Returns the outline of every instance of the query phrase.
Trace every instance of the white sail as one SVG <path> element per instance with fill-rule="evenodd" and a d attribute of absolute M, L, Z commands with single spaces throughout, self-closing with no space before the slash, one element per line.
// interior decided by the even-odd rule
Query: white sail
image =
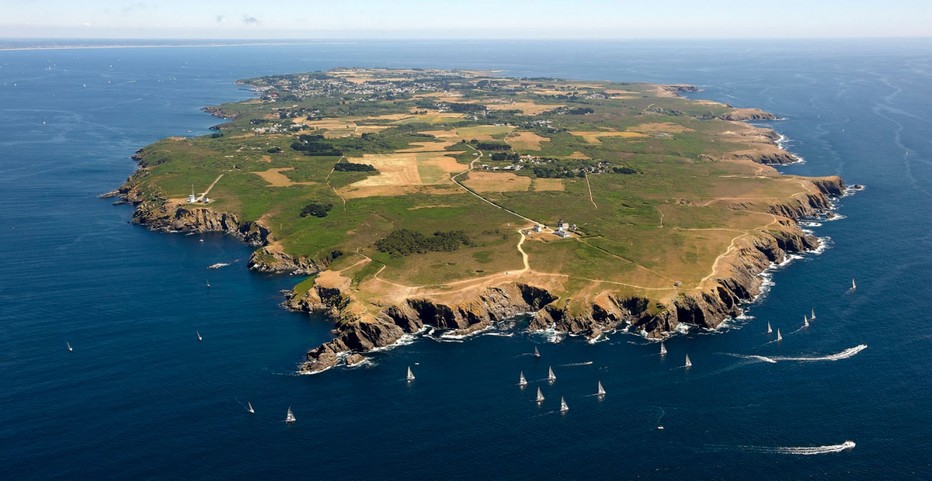
<path fill-rule="evenodd" d="M 804 321 L 803 326 L 805 327 L 809 327 L 809 321 L 806 315 L 804 313 Z"/>
<path fill-rule="evenodd" d="M 560 412 L 562 413 L 566 413 L 569 409 L 567 403 L 566 403 L 564 398 L 561 395 L 561 403 Z"/>
<path fill-rule="evenodd" d="M 660 349 L 660 355 L 663 356 L 667 354 L 667 350 L 663 342 L 661 342 Z"/>
<path fill-rule="evenodd" d="M 410 365 L 407 370 L 407 374 L 406 378 L 408 382 L 411 382 L 415 380 L 415 377 L 410 367 Z"/>
<path fill-rule="evenodd" d="M 692 364 L 688 354 L 685 356 L 685 360 L 684 367 L 689 368 L 693 365 Z"/>
<path fill-rule="evenodd" d="M 534 357 L 536 358 L 540 358 L 541 356 L 537 347 L 535 345 L 534 352 Z"/>
<path fill-rule="evenodd" d="M 296 419 L 289 405 L 286 416 L 285 421 L 287 423 L 293 423 L 297 420 Z"/>
<path fill-rule="evenodd" d="M 198 341 L 202 341 L 203 339 L 201 335 L 200 335 L 198 331 L 196 331 L 196 336 L 198 340 Z"/>
<path fill-rule="evenodd" d="M 816 315 L 814 311 L 814 308 L 812 308 L 811 311 L 810 320 L 814 320 L 816 319 Z"/>
<path fill-rule="evenodd" d="M 548 381 L 552 382 L 556 380 L 556 377 L 552 369 L 552 367 L 549 367 L 548 370 Z"/>
<path fill-rule="evenodd" d="M 519 378 L 518 385 L 523 387 L 527 385 L 527 383 L 526 379 L 523 374 L 523 371 L 519 373 Z"/>
<path fill-rule="evenodd" d="M 600 397 L 604 396 L 606 393 L 600 381 L 598 383 L 597 391 L 597 395 Z"/>
<path fill-rule="evenodd" d="M 73 348 L 70 344 L 70 342 L 66 342 L 66 345 L 69 352 L 73 352 Z"/>
<path fill-rule="evenodd" d="M 773 330 L 769 321 L 768 320 L 767 327 L 767 334 L 772 334 L 773 332 Z"/>
<path fill-rule="evenodd" d="M 776 339 L 777 341 L 781 341 L 782 340 L 782 336 L 779 327 L 777 330 L 777 334 Z"/>
<path fill-rule="evenodd" d="M 250 414 L 254 414 L 256 412 L 251 404 L 251 402 L 247 402 L 247 410 Z"/>
<path fill-rule="evenodd" d="M 852 277 L 851 290 L 855 290 L 857 288 L 854 277 L 853 279 Z"/>
<path fill-rule="evenodd" d="M 543 395 L 542 394 L 540 387 L 538 387 L 537 392 L 536 400 L 538 404 L 542 403 L 544 400 L 545 399 Z"/>

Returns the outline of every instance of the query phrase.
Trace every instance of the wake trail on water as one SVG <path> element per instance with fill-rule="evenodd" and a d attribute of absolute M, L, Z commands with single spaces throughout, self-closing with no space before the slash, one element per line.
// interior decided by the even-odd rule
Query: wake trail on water
<path fill-rule="evenodd" d="M 797 455 L 806 456 L 828 454 L 838 453 L 856 448 L 856 445 L 854 441 L 847 440 L 840 444 L 817 446 L 790 447 L 784 446 L 751 446 L 747 445 L 731 446 L 710 446 L 714 449 L 723 450 L 735 450 L 752 453 L 771 454 Z"/>
<path fill-rule="evenodd" d="M 564 364 L 560 364 L 559 367 L 570 367 L 585 366 L 592 365 L 594 361 L 586 361 L 584 362 L 570 363 Z"/>
<path fill-rule="evenodd" d="M 726 355 L 739 358 L 770 363 L 776 363 L 785 361 L 792 362 L 808 362 L 837 361 L 853 357 L 868 347 L 865 343 L 846 349 L 838 353 L 821 356 L 773 356 L 751 355 L 732 353 L 723 353 Z"/>

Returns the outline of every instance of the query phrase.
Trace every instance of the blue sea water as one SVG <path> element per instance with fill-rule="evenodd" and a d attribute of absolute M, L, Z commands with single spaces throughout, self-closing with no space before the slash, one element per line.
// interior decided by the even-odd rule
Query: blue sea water
<path fill-rule="evenodd" d="M 303 45 L 0 51 L 0 375 L 0 479 L 115 479 L 931 479 L 932 337 L 932 40 L 716 42 L 318 42 Z M 128 223 L 133 209 L 96 198 L 119 185 L 133 170 L 132 151 L 167 135 L 202 135 L 219 120 L 199 111 L 205 105 L 251 97 L 232 81 L 260 75 L 326 69 L 339 66 L 497 69 L 508 75 L 695 84 L 704 90 L 692 96 L 769 110 L 786 119 L 771 124 L 806 162 L 781 169 L 796 175 L 838 175 L 867 189 L 837 202 L 842 219 L 813 228 L 831 247 L 775 271 L 772 290 L 741 319 L 716 333 L 695 332 L 666 342 L 670 355 L 660 358 L 657 345 L 620 333 L 594 346 L 573 337 L 557 345 L 525 332 L 450 342 L 425 339 L 375 355 L 373 367 L 332 370 L 316 376 L 293 375 L 305 350 L 329 338 L 327 321 L 280 309 L 281 292 L 298 280 L 247 272 L 248 248 L 227 237 L 156 234 Z M 782 344 L 769 343 L 766 322 L 785 333 Z M 818 317 L 807 331 L 795 331 L 812 306 Z M 600 379 L 609 394 L 601 401 L 591 395 Z M 559 378 L 553 386 L 541 381 L 551 365 Z M 524 391 L 514 385 L 521 370 L 532 383 Z M 290 405 L 299 421 L 291 426 L 281 422 Z M 562 395 L 571 407 L 565 416 L 554 412 Z M 413 365 L 418 380 L 407 386 L 403 372 Z M 547 399 L 539 409 L 532 397 L 540 385 Z M 863 344 L 868 347 L 851 356 L 834 355 Z M 695 365 L 689 371 L 679 368 L 687 352 Z M 215 262 L 230 262 L 229 268 L 206 270 Z M 854 449 L 837 449 L 848 439 L 857 443 Z M 543 359 L 527 355 L 538 345 Z M 852 277 L 859 289 L 847 294 Z M 766 356 L 777 363 L 742 356 Z"/>

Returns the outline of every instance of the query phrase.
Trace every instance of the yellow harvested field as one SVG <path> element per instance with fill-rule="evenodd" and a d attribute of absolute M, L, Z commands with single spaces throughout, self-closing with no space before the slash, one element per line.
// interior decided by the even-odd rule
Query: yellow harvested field
<path fill-rule="evenodd" d="M 444 123 L 454 119 L 461 119 L 465 118 L 465 115 L 460 113 L 446 112 L 441 112 L 434 110 L 430 110 L 426 112 L 428 113 L 407 115 L 400 119 L 396 119 L 393 123 L 396 124 L 425 123 L 432 124 Z"/>
<path fill-rule="evenodd" d="M 574 152 L 568 156 L 569 159 L 580 160 L 590 160 L 591 158 L 585 154 L 579 151 Z"/>
<path fill-rule="evenodd" d="M 639 132 L 619 131 L 572 131 L 569 133 L 583 138 L 587 143 L 594 144 L 601 144 L 600 138 L 618 137 L 623 138 L 641 138 L 648 137 L 647 135 Z"/>
<path fill-rule="evenodd" d="M 494 141 L 492 135 L 499 135 L 511 132 L 514 128 L 513 126 L 501 125 L 480 125 L 482 126 L 460 127 L 456 129 L 456 133 L 462 138 L 468 140 L 476 139 L 482 141 Z"/>
<path fill-rule="evenodd" d="M 430 184 L 452 183 L 449 177 L 450 172 L 461 172 L 466 168 L 449 155 L 457 152 L 398 152 L 389 154 L 367 154 L 360 158 L 349 159 L 349 161 L 370 164 L 378 170 L 379 174 L 351 184 L 346 188 L 376 186 L 416 186 Z"/>
<path fill-rule="evenodd" d="M 628 131 L 652 134 L 657 133 L 674 133 L 691 132 L 695 130 L 672 122 L 657 122 L 655 123 L 647 123 L 641 124 L 628 128 Z"/>
<path fill-rule="evenodd" d="M 443 140 L 459 140 L 460 136 L 457 134 L 456 130 L 434 130 L 430 131 L 422 131 L 418 133 L 435 136 L 434 137 Z"/>
<path fill-rule="evenodd" d="M 449 186 L 437 185 L 410 185 L 406 186 L 388 185 L 380 185 L 358 186 L 354 184 L 338 189 L 338 193 L 345 199 L 349 199 L 390 196 L 399 196 L 415 194 L 436 195 L 445 195 L 464 194 L 463 190 L 455 186 L 451 183 Z"/>
<path fill-rule="evenodd" d="M 295 182 L 281 172 L 295 170 L 291 167 L 285 168 L 275 168 L 259 172 L 252 172 L 267 182 L 270 187 L 286 187 L 296 185 L 313 185 L 317 183 L 313 182 Z"/>
<path fill-rule="evenodd" d="M 561 104 L 539 104 L 529 101 L 525 101 L 521 102 L 501 103 L 491 103 L 486 105 L 489 110 L 497 111 L 512 110 L 516 110 L 520 111 L 525 115 L 533 116 L 545 112 L 553 110 L 557 108 L 565 106 Z"/>
<path fill-rule="evenodd" d="M 565 185 L 563 179 L 551 178 L 538 178 L 533 181 L 532 187 L 534 191 L 565 191 Z"/>
<path fill-rule="evenodd" d="M 527 191 L 531 183 L 531 177 L 519 176 L 513 173 L 480 172 L 473 171 L 469 173 L 469 178 L 462 183 L 477 192 L 523 192 Z"/>
<path fill-rule="evenodd" d="M 504 140 L 516 150 L 532 150 L 537 151 L 541 150 L 541 142 L 550 142 L 549 138 L 540 136 L 535 133 L 523 131 L 510 134 Z"/>
<path fill-rule="evenodd" d="M 626 95 L 635 96 L 639 95 L 638 93 L 633 91 L 621 89 L 606 89 L 603 91 L 607 94 L 614 95 Z"/>

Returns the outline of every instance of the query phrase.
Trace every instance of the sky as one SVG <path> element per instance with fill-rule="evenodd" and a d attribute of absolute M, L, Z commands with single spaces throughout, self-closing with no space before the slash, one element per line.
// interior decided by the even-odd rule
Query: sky
<path fill-rule="evenodd" d="M 0 38 L 223 39 L 442 39 L 604 39 L 833 38 L 932 37 L 932 0 L 915 0 L 527 0 L 173 0 L 0 0 Z"/>

